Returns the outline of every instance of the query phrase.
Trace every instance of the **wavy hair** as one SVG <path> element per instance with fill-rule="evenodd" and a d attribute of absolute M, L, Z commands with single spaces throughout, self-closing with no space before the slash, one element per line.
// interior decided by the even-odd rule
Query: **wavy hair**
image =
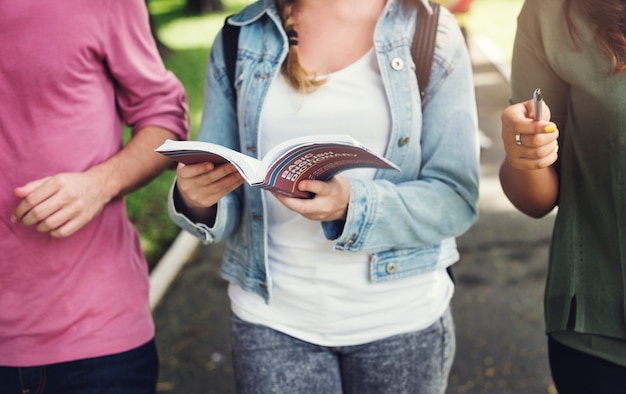
<path fill-rule="evenodd" d="M 281 72 L 288 83 L 290 85 L 300 92 L 304 94 L 310 93 L 314 91 L 320 86 L 325 83 L 326 79 L 318 79 L 315 74 L 307 70 L 302 66 L 297 42 L 297 27 L 293 16 L 294 4 L 295 0 L 276 0 L 277 8 L 281 17 L 284 29 L 288 36 L 290 42 L 287 56 L 281 67 Z"/>
<path fill-rule="evenodd" d="M 571 17 L 571 13 L 572 7 L 577 6 L 583 15 L 587 16 L 593 27 L 596 41 L 603 50 L 609 55 L 612 60 L 612 68 L 611 73 L 617 73 L 626 70 L 626 0 L 565 0 L 565 11 L 566 19 L 570 35 L 576 44 L 577 43 L 578 33 Z"/>

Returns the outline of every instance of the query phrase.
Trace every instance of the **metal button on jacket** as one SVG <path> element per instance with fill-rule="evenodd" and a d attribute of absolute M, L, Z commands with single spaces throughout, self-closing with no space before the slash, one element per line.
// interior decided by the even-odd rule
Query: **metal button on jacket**
<path fill-rule="evenodd" d="M 386 265 L 386 272 L 389 274 L 393 274 L 397 272 L 397 266 L 395 263 L 391 262 Z"/>
<path fill-rule="evenodd" d="M 395 70 L 399 70 L 403 69 L 404 65 L 404 62 L 401 58 L 397 57 L 395 58 L 393 58 L 391 62 L 391 67 Z"/>

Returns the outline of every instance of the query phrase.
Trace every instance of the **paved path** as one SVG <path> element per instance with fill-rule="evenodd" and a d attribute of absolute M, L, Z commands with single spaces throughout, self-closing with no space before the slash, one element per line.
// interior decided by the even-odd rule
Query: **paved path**
<path fill-rule="evenodd" d="M 457 284 L 456 293 L 452 303 L 457 330 L 457 353 L 451 376 L 448 394 L 514 393 L 519 394 L 554 394 L 546 358 L 546 338 L 543 333 L 542 298 L 549 241 L 553 217 L 535 220 L 523 216 L 515 211 L 502 194 L 497 178 L 498 167 L 503 157 L 499 134 L 499 116 L 508 99 L 508 82 L 482 52 L 471 45 L 479 110 L 479 124 L 484 133 L 494 141 L 493 147 L 482 151 L 482 165 L 480 217 L 476 225 L 458 240 L 462 260 L 454 267 Z M 154 313 L 157 327 L 157 340 L 162 361 L 159 393 L 211 394 L 232 394 L 233 388 L 228 339 L 229 313 L 225 282 L 217 275 L 222 245 L 203 246 L 184 268 Z"/>

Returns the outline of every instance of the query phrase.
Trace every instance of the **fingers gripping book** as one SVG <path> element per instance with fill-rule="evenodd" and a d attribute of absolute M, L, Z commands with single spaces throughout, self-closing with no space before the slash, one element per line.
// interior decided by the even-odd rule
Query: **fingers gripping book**
<path fill-rule="evenodd" d="M 165 141 L 156 151 L 176 161 L 188 164 L 203 162 L 211 162 L 218 165 L 228 162 L 232 163 L 249 185 L 300 198 L 311 198 L 312 194 L 298 190 L 298 184 L 305 179 L 328 181 L 335 174 L 349 169 L 366 167 L 399 170 L 395 164 L 375 153 L 348 135 L 316 135 L 287 140 L 271 149 L 261 160 L 220 145 L 201 141 Z"/>

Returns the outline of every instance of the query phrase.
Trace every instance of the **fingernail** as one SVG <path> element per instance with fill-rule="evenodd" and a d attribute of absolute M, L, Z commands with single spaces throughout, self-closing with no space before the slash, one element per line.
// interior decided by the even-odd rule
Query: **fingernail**
<path fill-rule="evenodd" d="M 11 215 L 10 217 L 10 221 L 13 223 L 16 223 L 17 221 L 17 217 L 15 215 Z"/>
<path fill-rule="evenodd" d="M 551 133 L 557 130 L 556 125 L 552 124 L 548 124 L 544 129 L 545 132 Z"/>
<path fill-rule="evenodd" d="M 555 149 L 555 153 L 558 153 L 559 149 L 559 148 L 558 144 Z"/>

